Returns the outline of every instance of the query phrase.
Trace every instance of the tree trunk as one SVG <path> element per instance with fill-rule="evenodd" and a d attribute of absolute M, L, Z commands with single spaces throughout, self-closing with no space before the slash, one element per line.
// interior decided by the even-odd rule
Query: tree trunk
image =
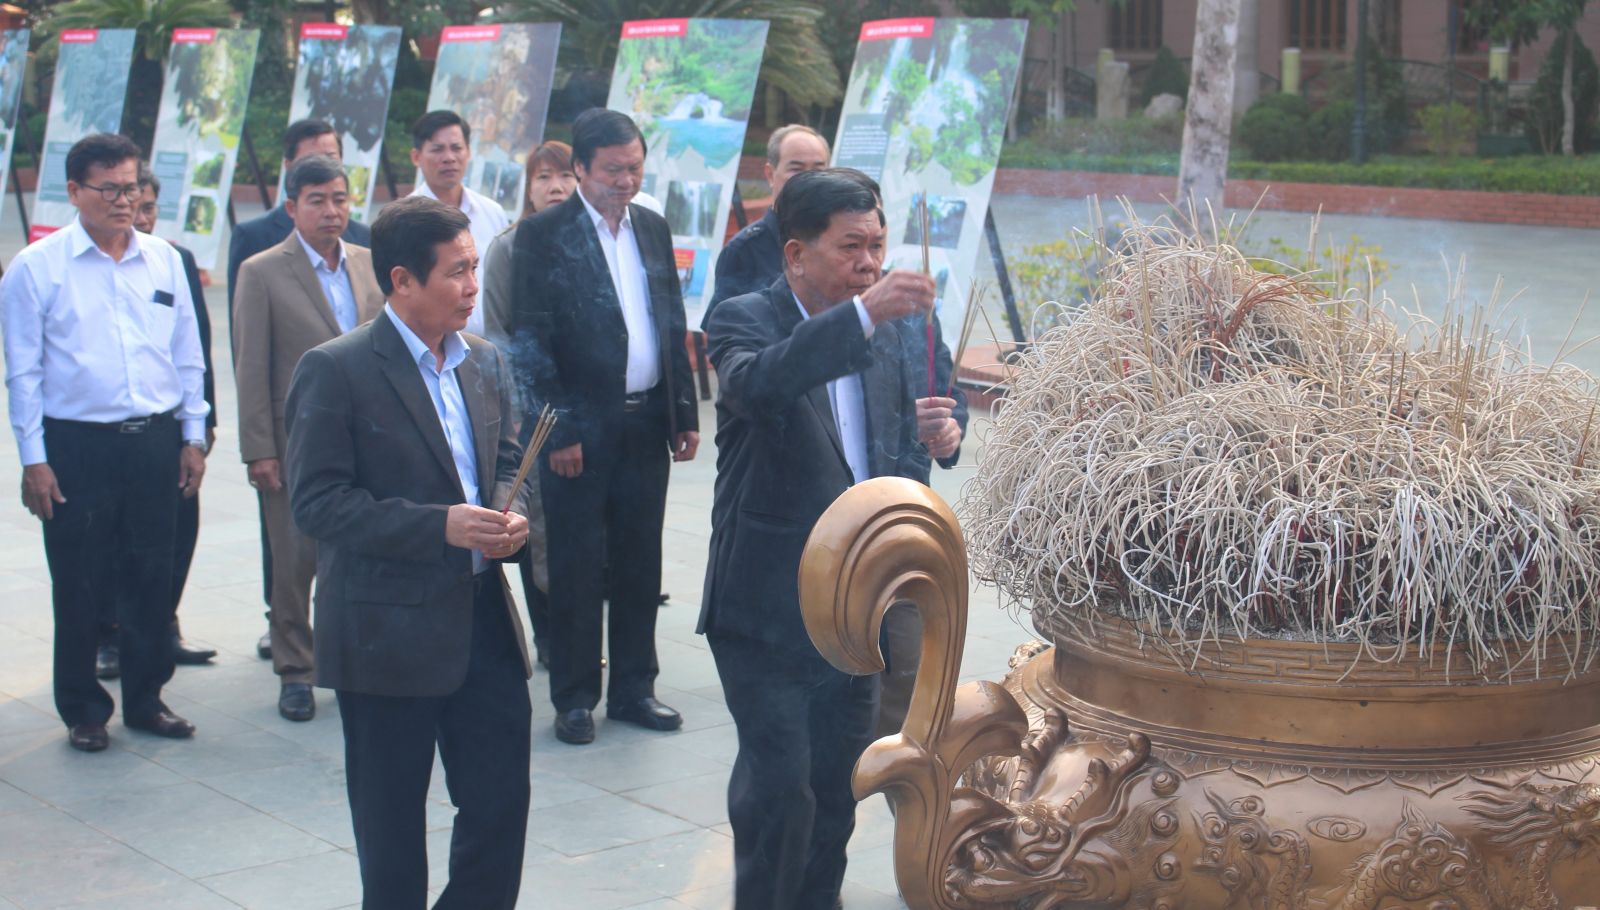
<path fill-rule="evenodd" d="M 1177 204 L 1180 213 L 1186 216 L 1197 230 L 1210 211 L 1220 213 L 1224 206 L 1224 191 L 1229 153 L 1241 0 L 1199 0 L 1190 86 L 1185 118 Z"/>
<path fill-rule="evenodd" d="M 1577 40 L 1575 30 L 1566 32 L 1563 36 L 1565 43 L 1562 74 L 1561 95 L 1563 114 L 1562 139 L 1562 153 L 1569 157 L 1575 155 L 1575 108 L 1573 92 L 1573 75 L 1575 51 Z"/>
<path fill-rule="evenodd" d="M 1260 0 L 1239 0 L 1239 30 L 1234 71 L 1235 82 L 1232 119 L 1236 124 L 1260 96 L 1261 77 L 1259 55 L 1260 34 L 1259 17 Z"/>

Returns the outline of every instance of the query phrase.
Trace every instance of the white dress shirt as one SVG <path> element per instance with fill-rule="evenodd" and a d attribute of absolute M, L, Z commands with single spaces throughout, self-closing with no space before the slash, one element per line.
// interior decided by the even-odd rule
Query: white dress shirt
<path fill-rule="evenodd" d="M 465 331 L 482 336 L 485 330 L 483 310 L 483 263 L 492 240 L 510 225 L 510 220 L 503 208 L 492 199 L 474 191 L 463 184 L 460 210 L 469 217 L 469 231 L 472 236 L 479 264 L 475 274 L 479 288 L 474 310 L 468 320 Z M 438 199 L 425 180 L 419 179 L 412 195 Z"/>
<path fill-rule="evenodd" d="M 322 255 L 312 248 L 296 230 L 295 235 L 310 259 L 314 273 L 322 288 L 324 296 L 334 315 L 341 332 L 345 333 L 357 326 L 359 316 L 346 263 L 345 247 L 342 240 L 338 240 L 338 262 L 336 268 L 330 268 Z"/>
<path fill-rule="evenodd" d="M 625 392 L 629 394 L 648 391 L 660 382 L 660 367 L 655 327 L 651 317 L 647 277 L 631 220 L 631 212 L 625 210 L 617 232 L 614 236 L 603 215 L 590 204 L 580 191 L 579 195 L 594 225 L 619 301 L 628 334 L 628 352 L 625 376 Z"/>
<path fill-rule="evenodd" d="M 859 483 L 871 477 L 868 454 L 867 424 L 864 391 L 859 373 L 850 373 L 828 382 L 829 398 L 839 436 L 855 483 Z M 871 338 L 874 326 L 862 300 L 858 296 L 852 299 L 865 337 Z M 809 319 L 810 315 L 796 294 L 795 301 L 804 321 Z"/>
<path fill-rule="evenodd" d="M 203 440 L 209 406 L 203 398 L 204 363 L 193 302 L 179 253 L 163 239 L 129 230 L 130 242 L 120 262 L 101 251 L 75 217 L 70 225 L 26 247 L 12 261 L 0 282 L 0 326 L 3 330 L 11 421 L 23 465 L 46 463 L 42 418 L 109 423 L 175 411 L 185 440 Z"/>
<path fill-rule="evenodd" d="M 386 303 L 383 313 L 395 326 L 416 363 L 444 432 L 467 504 L 482 506 L 478 480 L 475 442 L 470 418 L 466 408 L 456 368 L 467 358 L 469 348 L 464 338 L 457 332 L 448 333 L 443 339 L 444 363 L 442 367 L 431 350 Z M 472 550 L 474 574 L 481 571 L 487 566 L 482 551 Z"/>

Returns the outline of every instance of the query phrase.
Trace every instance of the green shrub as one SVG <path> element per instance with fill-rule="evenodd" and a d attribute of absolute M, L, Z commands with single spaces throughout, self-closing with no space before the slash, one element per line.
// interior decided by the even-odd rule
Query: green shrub
<path fill-rule="evenodd" d="M 1237 136 L 1255 158 L 1265 161 L 1298 160 L 1308 157 L 1311 151 L 1308 133 L 1310 110 L 1305 99 L 1297 95 L 1278 93 L 1261 97 L 1246 113 L 1237 130 Z"/>
<path fill-rule="evenodd" d="M 1315 156 L 1331 161 L 1343 161 L 1351 158 L 1352 134 L 1355 114 L 1354 102 L 1347 100 L 1339 100 L 1328 104 L 1312 113 L 1309 123 L 1309 134 Z"/>
<path fill-rule="evenodd" d="M 1366 81 L 1367 120 L 1366 125 L 1366 146 L 1369 153 L 1383 153 L 1398 149 L 1404 142 L 1409 126 L 1409 116 L 1403 74 L 1397 62 L 1375 51 L 1369 54 Z M 1351 121 L 1353 125 L 1356 81 L 1356 68 L 1352 62 L 1335 63 L 1328 72 L 1328 93 L 1325 101 L 1328 106 L 1347 101 L 1351 103 Z M 1369 41 L 1369 49 L 1380 46 L 1375 38 Z"/>
<path fill-rule="evenodd" d="M 1448 157 L 1471 152 L 1475 147 L 1478 128 L 1477 112 L 1458 102 L 1429 105 L 1420 112 L 1419 121 L 1423 131 L 1427 148 L 1433 154 Z"/>
<path fill-rule="evenodd" d="M 1189 78 L 1182 64 L 1166 46 L 1161 46 L 1148 71 L 1139 102 L 1141 108 L 1147 105 L 1156 96 L 1162 94 L 1171 94 L 1186 100 L 1189 88 Z"/>
<path fill-rule="evenodd" d="M 1535 147 L 1549 153 L 1560 152 L 1564 117 L 1561 95 L 1562 74 L 1566 37 L 1557 37 L 1543 61 L 1529 103 L 1526 134 Z M 1574 149 L 1579 153 L 1595 150 L 1596 145 L 1596 106 L 1600 91 L 1600 71 L 1593 55 L 1580 39 L 1573 35 L 1575 41 L 1572 80 L 1575 117 Z"/>

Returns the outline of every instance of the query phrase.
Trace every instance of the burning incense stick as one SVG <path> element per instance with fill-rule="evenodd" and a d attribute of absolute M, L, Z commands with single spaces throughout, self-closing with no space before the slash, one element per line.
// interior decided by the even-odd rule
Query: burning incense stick
<path fill-rule="evenodd" d="M 930 225 L 926 194 L 925 189 L 918 197 L 918 211 L 922 268 L 923 274 L 931 278 L 930 236 L 929 238 Z M 933 312 L 931 308 L 927 315 L 926 320 L 931 329 L 933 318 Z"/>
<path fill-rule="evenodd" d="M 521 488 L 558 418 L 547 404 L 541 412 L 510 489 L 507 504 L 501 509 L 502 514 L 507 514 L 515 497 L 516 491 Z"/>

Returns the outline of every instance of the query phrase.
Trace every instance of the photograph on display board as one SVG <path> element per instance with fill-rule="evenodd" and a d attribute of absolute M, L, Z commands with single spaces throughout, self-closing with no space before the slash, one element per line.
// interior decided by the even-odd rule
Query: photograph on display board
<path fill-rule="evenodd" d="M 175 29 L 151 153 L 152 168 L 163 185 L 155 234 L 190 248 L 200 268 L 215 268 L 224 244 L 226 227 L 221 223 L 237 157 L 254 68 L 259 33 L 255 30 Z"/>
<path fill-rule="evenodd" d="M 12 161 L 17 118 L 20 106 L 22 85 L 25 77 L 30 31 L 26 29 L 0 31 L 0 188 L 4 187 Z M 0 193 L 0 205 L 3 205 L 3 193 Z"/>
<path fill-rule="evenodd" d="M 607 107 L 633 115 L 648 143 L 645 191 L 660 200 L 671 228 L 684 280 L 684 299 L 689 325 L 698 325 L 703 313 L 704 283 L 721 248 L 769 24 L 758 20 L 668 19 L 624 23 Z"/>
<path fill-rule="evenodd" d="M 95 133 L 120 131 L 136 34 L 132 29 L 98 30 L 64 30 L 59 37 L 59 53 L 49 105 L 30 242 L 69 224 L 77 215 L 67 195 L 65 162 L 68 151 L 80 138 Z"/>
<path fill-rule="evenodd" d="M 499 203 L 513 219 L 520 215 L 523 193 L 522 168 L 528 154 L 543 141 L 560 33 L 560 24 L 500 24 L 483 26 L 454 26 L 443 29 L 426 110 L 453 110 L 471 126 L 471 157 L 465 181 L 468 186 Z"/>
<path fill-rule="evenodd" d="M 351 218 L 367 221 L 372 188 L 377 176 L 402 29 L 395 26 L 318 24 L 302 24 L 299 55 L 290 107 L 289 122 L 312 117 L 331 124 L 339 136 L 351 191 Z M 282 174 L 278 185 L 281 198 Z"/>
<path fill-rule="evenodd" d="M 834 145 L 833 164 L 862 170 L 881 182 L 889 224 L 904 226 L 891 234 L 886 265 L 921 269 L 921 230 L 918 199 L 927 198 L 930 254 L 941 288 L 938 310 L 947 342 L 954 346 L 980 246 L 987 209 L 1026 38 L 1025 20 L 948 19 L 916 18 L 864 23 Z"/>

